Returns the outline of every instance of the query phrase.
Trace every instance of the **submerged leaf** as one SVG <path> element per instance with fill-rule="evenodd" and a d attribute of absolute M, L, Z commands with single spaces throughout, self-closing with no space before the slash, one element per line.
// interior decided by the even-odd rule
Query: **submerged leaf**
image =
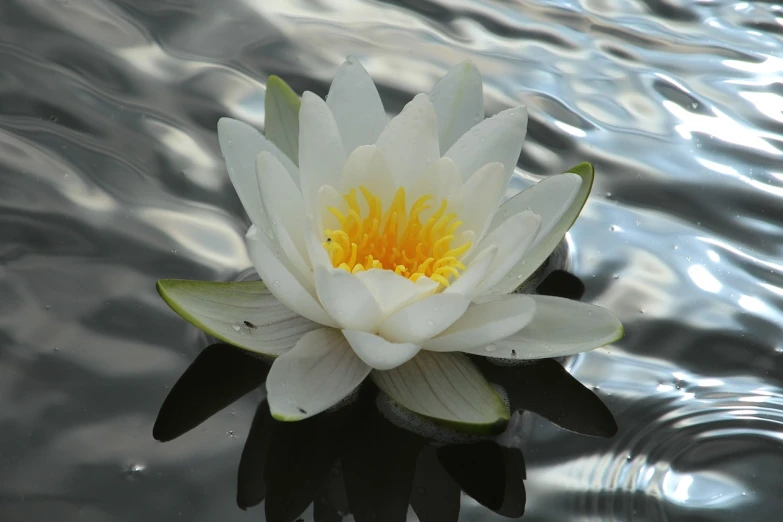
<path fill-rule="evenodd" d="M 358 428 L 351 434 L 351 439 L 342 456 L 342 465 L 350 509 L 356 522 L 405 522 L 417 460 L 421 450 L 426 444 L 426 440 L 420 436 L 391 424 L 371 405 Z"/>
<path fill-rule="evenodd" d="M 524 515 L 526 500 L 526 492 L 523 481 L 526 477 L 526 471 L 524 459 L 521 451 L 516 448 L 501 447 L 503 456 L 506 481 L 503 502 L 500 508 L 495 510 L 499 514 L 509 518 L 519 518 Z"/>
<path fill-rule="evenodd" d="M 483 441 L 475 443 L 445 446 L 437 449 L 437 456 L 443 467 L 467 494 L 483 505 L 494 510 L 499 509 L 503 504 L 506 480 L 503 456 L 500 446 L 491 441 Z"/>
<path fill-rule="evenodd" d="M 271 434 L 264 471 L 264 479 L 267 490 L 265 505 L 266 518 L 267 522 L 292 522 L 304 512 L 321 488 L 344 446 L 347 436 L 355 425 L 355 416 L 359 410 L 359 403 L 356 402 L 331 412 L 327 412 L 296 422 L 272 421 Z"/>
<path fill-rule="evenodd" d="M 339 460 L 335 465 L 318 493 L 313 506 L 313 514 L 314 522 L 341 522 L 346 514 L 347 516 L 350 512 L 341 466 Z"/>
<path fill-rule="evenodd" d="M 584 283 L 576 276 L 563 270 L 555 270 L 547 275 L 545 279 L 537 285 L 536 293 L 540 295 L 559 297 L 574 300 L 579 300 L 584 295 L 585 289 Z"/>
<path fill-rule="evenodd" d="M 301 101 L 293 89 L 283 80 L 277 76 L 273 75 L 268 78 L 265 102 L 265 137 L 277 146 L 279 150 L 289 157 L 294 164 L 298 166 L 299 148 L 299 113 Z"/>
<path fill-rule="evenodd" d="M 237 485 L 237 505 L 243 510 L 258 505 L 264 500 L 266 493 L 266 484 L 264 480 L 264 472 L 272 426 L 272 419 L 267 401 L 263 400 L 258 406 L 249 431 L 241 457 L 238 470 Z"/>
<path fill-rule="evenodd" d="M 227 344 L 214 344 L 204 349 L 183 374 L 168 394 L 158 414 L 153 430 L 154 438 L 162 442 L 173 440 L 197 426 L 263 383 L 269 370 L 269 365 L 263 361 Z"/>
<path fill-rule="evenodd" d="M 420 522 L 457 522 L 460 510 L 460 487 L 444 469 L 437 457 L 437 449 L 431 445 L 427 445 L 420 454 L 416 470 L 410 502 Z"/>
<path fill-rule="evenodd" d="M 520 365 L 508 366 L 500 366 L 476 357 L 475 361 L 487 379 L 504 387 L 509 396 L 513 410 L 526 410 L 539 414 L 562 428 L 582 434 L 603 437 L 611 437 L 617 432 L 617 424 L 611 412 L 596 394 L 573 377 L 563 366 L 553 359 L 540 359 Z"/>
<path fill-rule="evenodd" d="M 506 517 L 519 518 L 524 514 L 526 495 L 523 481 L 526 473 L 521 452 L 515 448 L 505 448 L 492 441 L 482 441 L 475 443 L 441 447 L 437 451 L 437 456 L 444 468 L 467 494 L 486 507 Z"/>

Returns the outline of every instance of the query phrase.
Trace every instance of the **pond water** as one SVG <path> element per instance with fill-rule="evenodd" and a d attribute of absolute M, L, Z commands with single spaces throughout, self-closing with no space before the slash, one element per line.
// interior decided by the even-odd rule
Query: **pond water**
<path fill-rule="evenodd" d="M 242 239 L 248 222 L 225 172 L 216 137 L 216 121 L 224 114 L 262 126 L 265 77 L 277 73 L 297 89 L 325 94 L 332 75 L 347 55 L 355 55 L 378 82 L 387 110 L 397 112 L 413 93 L 425 91 L 451 66 L 469 57 L 482 69 L 488 114 L 522 102 L 530 109 L 530 125 L 512 191 L 583 161 L 595 163 L 597 175 L 590 201 L 568 237 L 563 266 L 586 284 L 585 300 L 610 308 L 627 326 L 624 340 L 573 359 L 569 371 L 604 399 L 620 426 L 612 440 L 575 435 L 527 412 L 516 437 L 526 456 L 527 521 L 773 521 L 783 507 L 783 320 L 783 8 L 774 1 L 585 0 L 476 2 L 467 0 L 373 1 L 4 0 L 0 5 L 0 497 L 0 520 L 117 521 L 238 521 L 263 519 L 263 509 L 239 510 L 236 505 L 236 469 L 260 395 L 255 391 L 177 440 L 163 445 L 152 438 L 152 424 L 171 386 L 207 343 L 206 337 L 171 312 L 154 291 L 157 278 L 231 280 L 244 276 L 250 265 Z M 461 521 L 504 520 L 463 495 Z"/>

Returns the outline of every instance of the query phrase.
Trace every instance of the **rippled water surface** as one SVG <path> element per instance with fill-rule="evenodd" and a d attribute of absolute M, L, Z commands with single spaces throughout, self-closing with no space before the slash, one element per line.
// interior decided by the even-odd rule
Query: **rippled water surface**
<path fill-rule="evenodd" d="M 577 357 L 570 368 L 578 379 L 595 388 L 616 415 L 621 431 L 610 441 L 571 434 L 531 415 L 523 442 L 528 470 L 527 521 L 775 521 L 783 507 L 783 342 L 781 312 L 783 305 L 783 9 L 776 1 L 734 2 L 715 0 L 450 1 L 84 0 L 5 0 L 0 3 L 0 475 L 0 521 L 209 521 L 260 520 L 263 510 L 240 511 L 235 504 L 235 470 L 258 397 L 252 394 L 177 441 L 164 445 L 152 440 L 151 425 L 169 387 L 205 344 L 202 335 L 171 312 L 154 292 L 156 278 L 233 279 L 250 266 L 242 240 L 247 220 L 225 173 L 216 138 L 216 120 L 225 114 L 262 126 L 265 77 L 278 73 L 296 89 L 323 93 L 345 55 L 356 55 L 378 82 L 388 111 L 396 113 L 414 92 L 426 91 L 451 66 L 469 57 L 483 70 L 488 113 L 524 102 L 532 115 L 515 188 L 586 160 L 596 164 L 597 181 L 585 210 L 569 236 L 566 268 L 586 281 L 586 299 L 611 309 L 626 324 L 626 337 L 617 344 Z M 463 496 L 462 521 L 501 520 Z"/>

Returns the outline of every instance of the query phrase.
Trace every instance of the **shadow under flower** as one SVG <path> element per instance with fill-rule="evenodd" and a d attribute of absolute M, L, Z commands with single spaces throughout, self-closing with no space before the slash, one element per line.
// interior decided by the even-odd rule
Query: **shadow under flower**
<path fill-rule="evenodd" d="M 350 513 L 357 522 L 404 522 L 410 505 L 422 522 L 455 522 L 459 516 L 461 490 L 495 513 L 511 518 L 521 518 L 525 509 L 525 463 L 520 449 L 501 446 L 491 437 L 471 437 L 460 443 L 443 443 L 405 429 L 387 419 L 376 404 L 380 392 L 369 380 L 354 396 L 339 407 L 298 422 L 281 422 L 272 418 L 266 399 L 258 405 L 239 464 L 237 488 L 237 505 L 244 510 L 264 502 L 267 522 L 293 522 L 313 503 L 313 515 L 316 522 L 337 522 Z M 213 344 L 204 349 L 180 378 L 163 403 L 153 429 L 153 436 L 162 443 L 179 437 L 264 383 L 270 362 L 227 344 Z M 573 377 L 553 358 L 501 366 L 484 357 L 473 357 L 486 379 L 503 387 L 508 395 L 511 411 L 531 411 L 568 430 L 592 436 L 611 437 L 618 430 L 614 418 L 599 398 Z M 578 279 L 560 274 L 541 293 L 557 290 L 572 297 L 580 293 Z"/>

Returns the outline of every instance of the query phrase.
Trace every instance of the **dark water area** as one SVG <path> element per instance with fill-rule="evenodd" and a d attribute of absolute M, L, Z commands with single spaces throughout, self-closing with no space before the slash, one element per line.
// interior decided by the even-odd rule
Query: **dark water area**
<path fill-rule="evenodd" d="M 507 440 L 524 451 L 526 521 L 775 521 L 783 505 L 779 492 L 783 479 L 783 209 L 783 10 L 777 2 L 584 0 L 580 1 L 287 1 L 3 0 L 0 13 L 0 521 L 263 521 L 263 508 L 237 508 L 237 470 L 263 391 L 255 390 L 174 441 L 161 444 L 151 436 L 158 410 L 175 382 L 211 341 L 171 312 L 154 290 L 157 278 L 235 280 L 247 277 L 250 265 L 243 239 L 248 221 L 228 179 L 217 142 L 216 121 L 226 115 L 262 127 L 266 76 L 277 73 L 296 89 L 325 94 L 332 76 L 347 55 L 357 56 L 377 82 L 387 110 L 395 112 L 416 92 L 425 92 L 452 66 L 469 57 L 482 70 L 488 114 L 522 103 L 530 108 L 529 130 L 510 195 L 533 182 L 587 160 L 597 167 L 593 193 L 561 252 L 560 265 L 585 283 L 583 300 L 609 308 L 625 323 L 626 335 L 620 342 L 569 360 L 568 371 L 606 402 L 620 429 L 611 440 L 574 434 L 530 412 L 512 424 Z M 462 494 L 460 520 L 485 522 L 504 519 Z"/>

